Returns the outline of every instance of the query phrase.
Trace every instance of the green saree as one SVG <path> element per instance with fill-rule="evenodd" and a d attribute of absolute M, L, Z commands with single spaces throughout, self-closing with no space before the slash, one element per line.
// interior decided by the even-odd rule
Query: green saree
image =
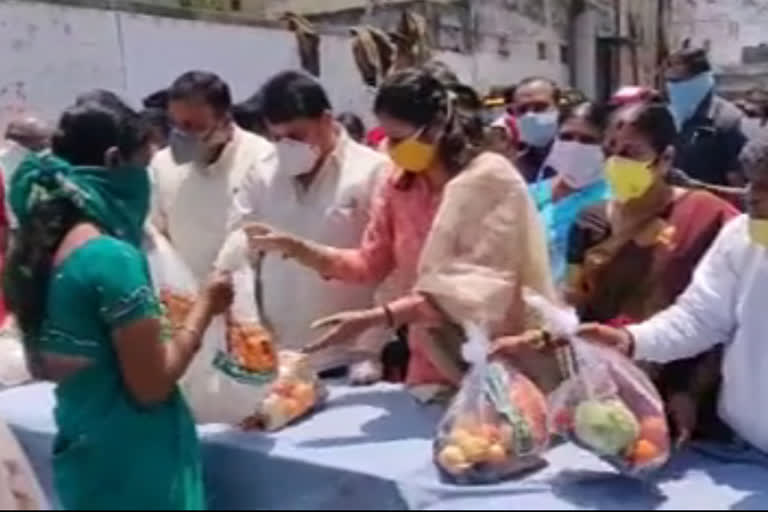
<path fill-rule="evenodd" d="M 146 261 L 138 246 L 149 190 L 144 169 L 125 169 L 71 168 L 65 162 L 52 158 L 29 161 L 22 165 L 12 187 L 11 200 L 23 226 L 28 213 L 41 201 L 64 197 L 70 198 L 108 234 L 89 240 L 77 248 L 51 271 L 45 318 L 34 336 L 25 335 L 25 343 L 32 354 L 43 353 L 47 356 L 75 356 L 89 360 L 89 365 L 57 385 L 55 415 L 58 431 L 54 447 L 54 481 L 61 503 L 67 509 L 197 510 L 205 508 L 199 448 L 193 420 L 182 395 L 177 391 L 163 404 L 149 408 L 141 407 L 133 400 L 123 381 L 112 337 L 113 331 L 142 319 L 161 316 L 162 312 L 153 290 Z M 13 282 L 23 283 L 24 268 L 9 269 L 9 290 L 14 291 Z"/>

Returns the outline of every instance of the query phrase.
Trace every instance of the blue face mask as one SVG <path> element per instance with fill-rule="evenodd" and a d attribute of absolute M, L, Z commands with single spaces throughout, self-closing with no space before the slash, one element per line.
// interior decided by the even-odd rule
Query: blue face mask
<path fill-rule="evenodd" d="M 680 126 L 684 123 L 692 118 L 701 103 L 713 89 L 715 84 L 714 74 L 710 71 L 707 71 L 689 79 L 675 82 L 667 82 L 670 99 L 670 105 L 676 120 Z"/>
<path fill-rule="evenodd" d="M 521 141 L 531 146 L 541 148 L 547 146 L 555 137 L 558 127 L 558 111 L 554 109 L 546 112 L 536 113 L 529 112 L 516 119 L 520 132 L 520 137 Z"/>

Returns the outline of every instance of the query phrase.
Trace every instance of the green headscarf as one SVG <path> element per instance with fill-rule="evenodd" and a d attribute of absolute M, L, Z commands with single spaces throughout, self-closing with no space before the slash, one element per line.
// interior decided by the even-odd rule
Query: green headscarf
<path fill-rule="evenodd" d="M 53 155 L 33 155 L 26 158 L 19 167 L 11 182 L 9 197 L 11 206 L 22 228 L 35 207 L 43 202 L 55 199 L 68 198 L 93 222 L 110 235 L 124 240 L 137 247 L 141 245 L 144 223 L 150 208 L 150 183 L 146 168 L 126 166 L 115 169 L 108 169 L 104 167 L 74 166 Z"/>

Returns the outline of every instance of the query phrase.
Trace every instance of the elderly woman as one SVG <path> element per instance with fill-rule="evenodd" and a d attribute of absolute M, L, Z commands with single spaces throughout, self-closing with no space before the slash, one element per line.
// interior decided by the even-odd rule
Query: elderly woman
<path fill-rule="evenodd" d="M 149 207 L 150 186 L 146 166 L 150 156 L 149 135 L 135 112 L 85 100 L 64 112 L 53 140 L 54 156 L 28 157 L 14 177 L 10 193 L 11 204 L 20 222 L 5 275 L 6 298 L 23 334 L 23 342 L 34 376 L 57 383 L 55 418 L 58 430 L 54 446 L 54 486 L 66 509 L 200 509 L 205 507 L 198 442 L 192 417 L 176 385 L 200 347 L 201 338 L 214 315 L 223 311 L 231 302 L 231 286 L 224 277 L 212 280 L 190 311 L 182 329 L 172 336 L 150 281 L 147 263 L 140 249 L 142 229 Z"/>
<path fill-rule="evenodd" d="M 487 326 L 494 335 L 521 333 L 525 324 L 520 290 L 525 285 L 552 296 L 544 236 L 523 180 L 505 157 L 482 151 L 483 133 L 480 121 L 458 108 L 448 88 L 428 73 L 417 70 L 407 70 L 391 76 L 380 88 L 374 108 L 389 141 L 389 151 L 396 167 L 377 193 L 368 226 L 360 248 L 331 248 L 259 225 L 249 227 L 252 248 L 262 251 L 276 251 L 311 268 L 327 278 L 353 282 L 380 282 L 394 271 L 398 272 L 401 297 L 380 307 L 365 311 L 345 312 L 317 323 L 332 329 L 316 343 L 317 347 L 346 342 L 365 330 L 381 325 L 396 329 L 407 324 L 412 355 L 406 381 L 411 386 L 430 384 L 457 385 L 462 376 L 455 352 L 452 358 L 431 335 L 431 327 L 474 321 Z"/>

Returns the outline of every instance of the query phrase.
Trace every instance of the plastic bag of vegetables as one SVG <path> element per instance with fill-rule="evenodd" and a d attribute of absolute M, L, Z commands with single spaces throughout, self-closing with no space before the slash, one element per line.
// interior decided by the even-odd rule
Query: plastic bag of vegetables
<path fill-rule="evenodd" d="M 255 416 L 246 422 L 244 426 L 249 429 L 263 429 L 269 431 L 277 431 L 317 410 L 325 401 L 327 397 L 327 390 L 312 368 L 307 356 L 300 353 L 288 351 L 281 351 L 278 356 L 278 377 L 271 385 Z"/>
<path fill-rule="evenodd" d="M 232 272 L 235 285 L 235 297 L 232 305 L 224 317 L 214 319 L 204 335 L 201 348 L 187 370 L 181 382 L 181 387 L 198 424 L 223 423 L 236 425 L 252 415 L 262 400 L 267 386 L 276 376 L 277 360 L 271 335 L 260 319 L 254 296 L 253 274 L 244 251 L 232 258 L 231 267 L 218 267 Z M 199 286 L 196 279 L 167 239 L 149 224 L 144 241 L 152 280 L 165 312 L 164 316 L 168 335 L 172 335 L 182 329 L 187 315 L 195 303 Z M 241 245 L 245 245 L 244 237 Z"/>
<path fill-rule="evenodd" d="M 465 330 L 469 338 L 462 349 L 465 360 L 472 365 L 459 392 L 450 406 L 439 426 L 434 444 L 434 455 L 437 466 L 448 480 L 458 484 L 490 484 L 545 465 L 539 455 L 547 448 L 546 400 L 542 393 L 523 375 L 501 362 L 488 362 L 489 339 L 478 327 L 467 326 Z"/>
<path fill-rule="evenodd" d="M 560 307 L 531 292 L 526 290 L 525 301 L 539 313 L 550 333 L 557 339 L 567 340 L 568 345 L 557 353 L 568 378 L 549 396 L 549 420 L 550 430 L 567 438 L 604 459 L 625 474 L 638 475 L 654 470 L 665 464 L 670 455 L 670 436 L 662 399 L 649 377 L 632 362 L 615 351 L 588 343 L 575 335 L 580 321 L 572 309 Z"/>

